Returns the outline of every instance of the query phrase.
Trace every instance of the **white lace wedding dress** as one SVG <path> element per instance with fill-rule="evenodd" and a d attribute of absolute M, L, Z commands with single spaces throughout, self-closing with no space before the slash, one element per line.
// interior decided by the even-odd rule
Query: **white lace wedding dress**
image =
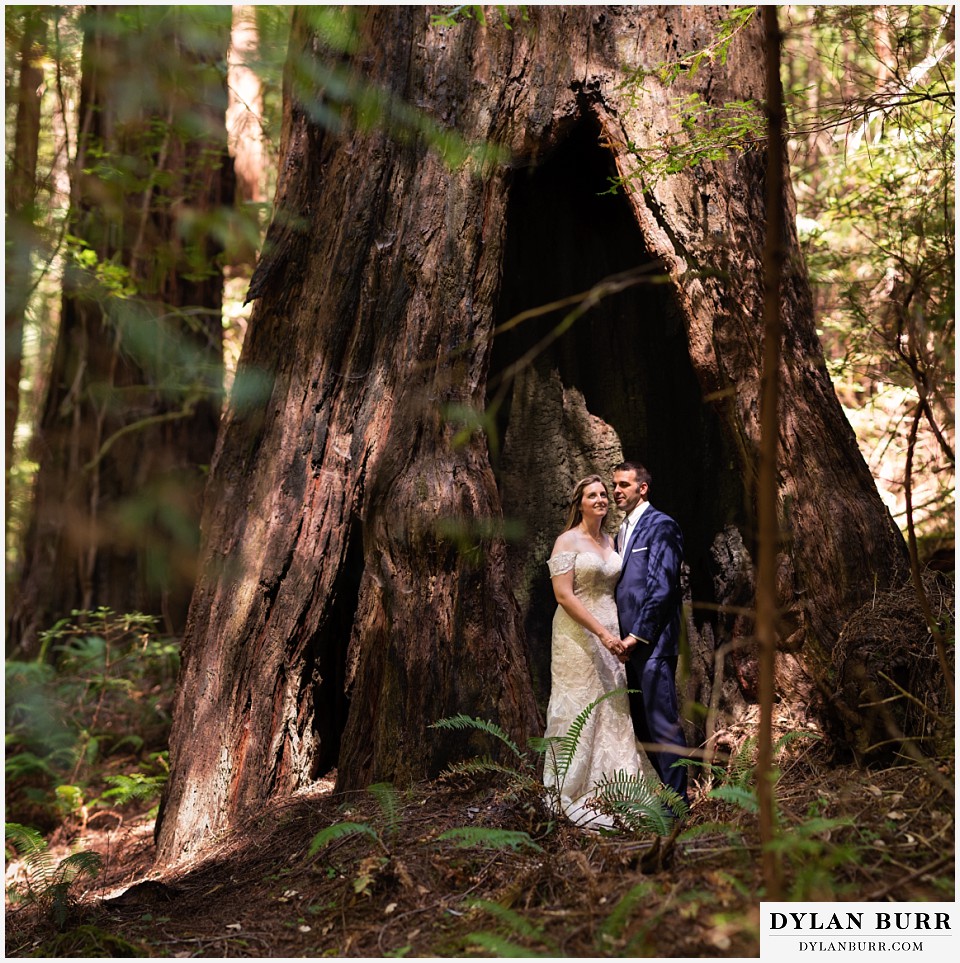
<path fill-rule="evenodd" d="M 604 775 L 611 776 L 620 771 L 636 774 L 644 771 L 637 747 L 626 692 L 607 698 L 594 708 L 582 730 L 575 754 L 567 771 L 560 778 L 560 801 L 564 814 L 577 825 L 590 828 L 611 827 L 614 821 L 587 806 L 596 782 Z M 627 688 L 625 669 L 618 659 L 603 646 L 597 637 L 571 618 L 559 605 L 553 621 L 551 666 L 552 678 L 545 736 L 564 736 L 578 715 L 591 703 L 613 689 Z M 621 570 L 621 557 L 614 552 L 605 560 L 594 552 L 561 552 L 547 560 L 551 577 L 573 569 L 575 593 L 589 611 L 618 638 L 619 634 L 614 590 Z M 548 749 L 544 771 L 544 783 L 549 789 L 559 783 L 552 755 Z"/>

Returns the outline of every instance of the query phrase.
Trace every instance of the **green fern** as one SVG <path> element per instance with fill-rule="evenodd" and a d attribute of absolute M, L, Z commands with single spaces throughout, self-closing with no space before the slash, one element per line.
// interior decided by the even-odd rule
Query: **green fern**
<path fill-rule="evenodd" d="M 750 813 L 754 814 L 759 812 L 759 804 L 755 790 L 739 785 L 723 785 L 715 788 L 708 793 L 708 798 L 718 799 L 736 806 Z"/>
<path fill-rule="evenodd" d="M 367 792 L 374 796 L 378 803 L 383 816 L 387 835 L 394 836 L 399 826 L 399 794 L 392 783 L 376 783 L 367 787 Z"/>
<path fill-rule="evenodd" d="M 525 847 L 542 853 L 542 848 L 525 832 L 475 826 L 471 827 L 457 827 L 446 831 L 436 838 L 441 841 L 450 841 L 461 848 L 476 847 L 486 849 L 500 850 L 509 849 L 515 852 Z"/>
<path fill-rule="evenodd" d="M 484 931 L 470 933 L 467 938 L 470 942 L 481 946 L 503 957 L 544 957 L 555 958 L 562 955 L 557 945 L 547 937 L 542 926 L 535 924 L 518 913 L 496 902 L 481 899 L 470 902 L 471 908 L 482 910 L 491 914 L 508 927 L 514 936 L 518 936 L 530 941 L 538 942 L 547 947 L 548 953 L 538 953 L 497 934 Z"/>
<path fill-rule="evenodd" d="M 12 903 L 31 904 L 37 909 L 38 920 L 48 919 L 59 930 L 63 930 L 73 898 L 72 890 L 76 882 L 84 876 L 95 878 L 102 870 L 103 862 L 101 854 L 91 851 L 75 852 L 57 863 L 48 851 L 46 842 L 36 830 L 16 823 L 5 823 L 5 839 L 8 846 L 24 860 L 25 880 L 22 885 L 15 884 L 8 889 L 8 896 Z"/>
<path fill-rule="evenodd" d="M 631 690 L 619 688 L 606 693 L 591 703 L 580 712 L 564 735 L 548 740 L 548 747 L 554 751 L 551 767 L 556 775 L 557 783 L 561 785 L 571 765 L 583 731 L 594 709 L 601 703 L 614 696 L 624 694 Z"/>
<path fill-rule="evenodd" d="M 492 735 L 511 750 L 516 757 L 522 759 L 523 755 L 517 745 L 505 732 L 502 728 L 495 723 L 462 714 L 456 716 L 445 718 L 431 724 L 430 728 L 444 729 L 458 731 L 472 729 Z"/>
<path fill-rule="evenodd" d="M 308 851 L 309 856 L 313 856 L 321 849 L 335 840 L 352 835 L 364 835 L 375 841 L 385 853 L 390 854 L 384 840 L 384 835 L 368 823 L 344 821 L 327 827 L 315 835 L 310 844 Z M 400 826 L 399 813 L 399 795 L 395 787 L 389 783 L 378 783 L 368 786 L 367 791 L 377 800 L 383 817 L 385 834 L 392 837 Z"/>
<path fill-rule="evenodd" d="M 488 951 L 491 955 L 501 958 L 556 958 L 556 953 L 552 952 L 544 953 L 537 953 L 496 934 L 487 932 L 472 932 L 466 937 L 468 944 L 474 945 Z"/>
<path fill-rule="evenodd" d="M 440 778 L 446 778 L 460 776 L 475 776 L 493 774 L 515 777 L 522 775 L 517 770 L 496 762 L 487 756 L 452 763 L 440 774 Z"/>
<path fill-rule="evenodd" d="M 651 783 L 643 775 L 619 771 L 610 776 L 605 776 L 595 784 L 594 790 L 603 810 L 615 816 L 630 832 L 641 833 L 654 832 L 664 836 L 672 829 L 674 817 L 686 815 L 687 807 L 681 796 L 669 787 L 659 782 Z"/>
<path fill-rule="evenodd" d="M 378 843 L 382 845 L 379 835 L 371 826 L 365 823 L 345 822 L 340 822 L 327 827 L 319 832 L 313 837 L 307 853 L 312 856 L 333 841 L 347 836 L 360 834 L 368 836 Z"/>
<path fill-rule="evenodd" d="M 634 913 L 636 907 L 647 900 L 653 890 L 653 886 L 648 882 L 644 881 L 631 887 L 619 900 L 597 931 L 596 949 L 599 955 L 608 955 L 612 944 L 621 939 L 624 931 Z"/>
<path fill-rule="evenodd" d="M 107 777 L 106 781 L 110 788 L 103 792 L 96 802 L 106 801 L 114 805 L 121 806 L 134 802 L 148 801 L 160 798 L 169 775 L 165 772 L 158 775 L 148 775 L 138 771 L 129 775 L 119 774 Z"/>

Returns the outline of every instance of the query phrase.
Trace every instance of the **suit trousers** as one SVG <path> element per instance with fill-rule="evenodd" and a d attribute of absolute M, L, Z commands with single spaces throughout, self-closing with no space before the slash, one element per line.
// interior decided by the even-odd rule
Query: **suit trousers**
<path fill-rule="evenodd" d="M 679 709 L 675 678 L 678 661 L 677 657 L 652 657 L 638 652 L 626 665 L 628 687 L 639 691 L 630 693 L 630 707 L 637 738 L 643 743 L 685 747 L 686 743 L 679 717 Z M 662 782 L 673 789 L 687 802 L 687 766 L 674 766 L 675 761 L 685 757 L 681 752 L 650 748 L 647 754 Z"/>

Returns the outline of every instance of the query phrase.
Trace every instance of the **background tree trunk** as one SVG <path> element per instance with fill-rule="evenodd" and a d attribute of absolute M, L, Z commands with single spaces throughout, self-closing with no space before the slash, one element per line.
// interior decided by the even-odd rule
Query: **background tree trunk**
<path fill-rule="evenodd" d="M 697 90 L 710 102 L 763 98 L 763 29 L 754 22 L 735 39 L 726 65 L 705 66 L 667 91 L 649 74 L 632 104 L 624 74 L 699 48 L 717 32 L 714 8 L 537 7 L 510 31 L 500 21 L 437 26 L 425 8 L 377 7 L 361 14 L 359 43 L 348 59 L 353 75 L 417 105 L 424 118 L 473 142 L 493 142 L 509 149 L 509 162 L 448 168 L 422 138 L 384 124 L 362 134 L 347 109 L 339 133 L 319 126 L 332 104 L 321 89 L 292 89 L 286 106 L 276 218 L 249 295 L 257 300 L 239 371 L 249 380 L 259 371 L 270 398 L 262 405 L 234 396 L 222 426 L 206 501 L 202 574 L 191 607 L 171 740 L 172 773 L 157 834 L 161 858 L 179 858 L 273 795 L 289 793 L 337 765 L 338 788 L 428 776 L 452 758 L 492 748 L 432 731 L 429 723 L 460 710 L 496 721 L 518 739 L 539 731 L 537 704 L 548 696 L 549 624 L 555 609 L 544 564 L 574 481 L 591 469 L 608 473 L 621 453 L 644 460 L 653 471 L 652 501 L 680 521 L 689 551 L 690 698 L 707 702 L 717 646 L 745 644 L 753 630 L 736 607 L 752 605 L 753 493 L 759 440 L 764 160 L 760 152 L 694 167 L 650 185 L 607 194 L 610 177 L 632 171 L 631 143 L 651 147 L 671 128 L 671 97 Z M 793 652 L 779 679 L 785 693 L 810 697 L 816 660 L 802 640 L 829 646 L 843 616 L 890 574 L 903 548 L 838 406 L 817 344 L 806 283 L 791 227 L 783 240 L 790 257 L 781 304 L 787 332 L 782 364 L 780 518 L 788 539 L 778 582 Z M 618 274 L 588 311 L 523 365 L 517 363 L 554 330 L 562 311 L 496 329 L 518 312 L 581 292 Z M 317 76 L 319 43 L 304 13 L 295 18 L 290 76 Z M 724 704 L 756 697 L 755 657 L 740 649 Z"/>
<path fill-rule="evenodd" d="M 32 256 L 36 246 L 35 219 L 36 182 L 43 75 L 40 59 L 45 48 L 47 27 L 46 12 L 40 7 L 23 12 L 19 50 L 19 76 L 13 152 L 6 183 L 5 324 L 5 489 L 12 462 L 14 437 L 19 410 L 23 326 L 33 277 Z M 9 515 L 9 493 L 5 499 Z"/>
<path fill-rule="evenodd" d="M 195 574 L 200 497 L 215 438 L 221 396 L 221 273 L 211 219 L 230 188 L 224 121 L 225 87 L 217 66 L 227 47 L 230 8 L 109 8 L 89 9 L 83 51 L 79 141 L 71 197 L 72 260 L 65 277 L 62 318 L 48 391 L 36 441 L 39 464 L 33 518 L 26 540 L 23 573 L 12 617 L 10 638 L 21 654 L 36 650 L 38 632 L 73 609 L 104 605 L 122 611 L 163 612 L 169 629 L 182 627 Z"/>

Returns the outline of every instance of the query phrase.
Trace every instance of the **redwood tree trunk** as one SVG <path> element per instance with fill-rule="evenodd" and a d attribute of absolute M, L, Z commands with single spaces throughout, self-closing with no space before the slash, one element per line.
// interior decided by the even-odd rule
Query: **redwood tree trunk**
<path fill-rule="evenodd" d="M 16 425 L 19 413 L 19 386 L 21 375 L 23 327 L 33 276 L 31 260 L 36 246 L 35 218 L 36 182 L 43 72 L 40 59 L 45 48 L 47 24 L 45 11 L 40 7 L 23 12 L 22 31 L 19 47 L 19 76 L 13 152 L 6 184 L 5 328 L 5 483 L 11 469 Z M 6 501 L 9 512 L 9 492 Z"/>
<path fill-rule="evenodd" d="M 694 699 L 710 691 L 714 648 L 753 631 L 732 607 L 752 604 L 753 492 L 759 439 L 764 163 L 760 153 L 695 167 L 647 186 L 606 195 L 609 177 L 633 168 L 629 143 L 651 147 L 671 127 L 671 98 L 698 90 L 711 100 L 763 99 L 763 33 L 757 22 L 737 36 L 726 65 L 705 66 L 667 91 L 648 75 L 634 105 L 622 85 L 626 71 L 695 50 L 716 32 L 713 8 L 535 7 L 510 31 L 498 20 L 435 26 L 428 8 L 377 6 L 360 14 L 360 39 L 348 59 L 349 75 L 417 105 L 424 123 L 506 149 L 509 160 L 449 169 L 426 140 L 385 121 L 362 133 L 348 108 L 336 133 L 318 123 L 337 105 L 320 89 L 289 89 L 275 221 L 249 295 L 256 299 L 240 373 L 264 378 L 270 398 L 261 405 L 235 395 L 222 426 L 206 502 L 201 576 L 191 606 L 171 742 L 172 774 L 157 835 L 162 859 L 193 851 L 269 797 L 292 792 L 336 765 L 339 788 L 429 776 L 451 758 L 491 749 L 481 740 L 450 739 L 427 727 L 441 717 L 462 711 L 497 722 L 518 740 L 539 730 L 537 702 L 545 702 L 552 600 L 544 564 L 574 481 L 591 469 L 608 473 L 622 453 L 646 461 L 654 473 L 653 502 L 679 519 L 688 545 Z M 834 395 L 818 346 L 793 229 L 784 240 L 792 261 L 783 289 L 781 518 L 791 537 L 781 563 L 781 602 L 793 624 L 795 649 L 805 633 L 824 641 L 902 554 L 902 542 L 879 498 Z M 551 331 L 564 312 L 543 314 L 496 334 L 496 326 L 526 309 L 574 295 L 615 274 L 606 296 L 526 364 L 516 363 Z M 322 43 L 298 15 L 290 51 L 291 76 L 323 76 Z M 742 655 L 731 697 L 753 698 L 750 660 Z M 806 649 L 792 658 L 805 669 Z"/>
<path fill-rule="evenodd" d="M 26 540 L 23 572 L 11 622 L 11 641 L 21 653 L 35 652 L 38 632 L 72 610 L 105 605 L 119 611 L 144 611 L 166 615 L 168 629 L 182 628 L 195 574 L 200 498 L 215 439 L 221 392 L 221 273 L 211 221 L 225 196 L 225 86 L 216 64 L 225 54 L 229 28 L 229 8 L 208 8 L 208 13 L 170 8 L 93 8 L 87 9 L 82 68 L 78 149 L 71 191 L 70 233 L 75 241 L 64 282 L 63 311 L 48 392 L 36 441 L 39 464 L 32 521 Z"/>

